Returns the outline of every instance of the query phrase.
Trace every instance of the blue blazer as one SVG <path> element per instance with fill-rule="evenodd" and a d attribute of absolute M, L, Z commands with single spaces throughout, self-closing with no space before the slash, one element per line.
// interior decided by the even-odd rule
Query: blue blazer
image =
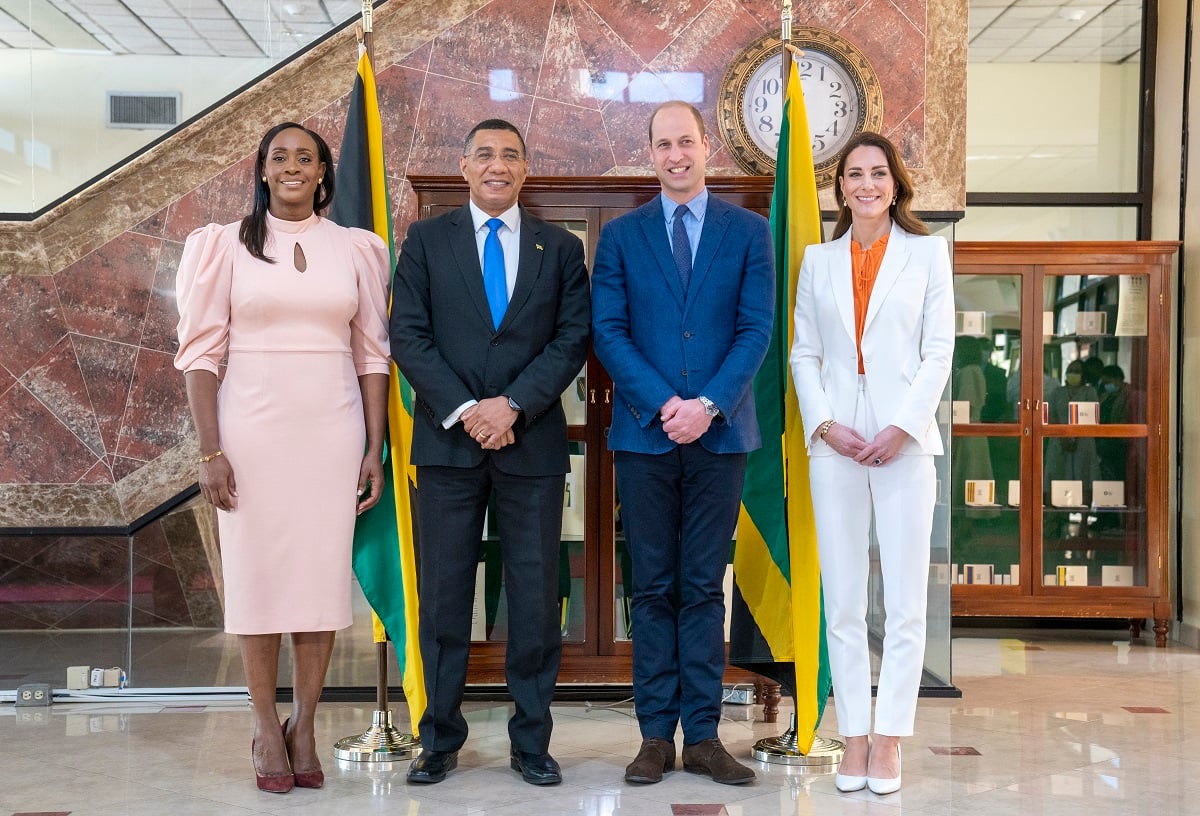
<path fill-rule="evenodd" d="M 615 383 L 615 399 L 608 443 L 610 450 L 658 454 L 676 447 L 663 432 L 658 410 L 674 395 L 688 400 L 704 394 L 723 412 L 699 441 L 711 453 L 742 453 L 758 448 L 760 440 L 751 385 L 767 351 L 773 323 L 775 287 L 773 244 L 767 222 L 762 216 L 718 199 L 710 193 L 686 298 L 672 256 L 661 201 L 657 196 L 645 205 L 606 224 L 599 238 L 592 274 L 593 340 L 595 352 Z"/>

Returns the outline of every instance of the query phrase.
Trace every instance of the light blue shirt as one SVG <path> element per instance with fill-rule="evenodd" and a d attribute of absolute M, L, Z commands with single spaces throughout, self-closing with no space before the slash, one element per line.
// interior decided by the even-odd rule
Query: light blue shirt
<path fill-rule="evenodd" d="M 683 217 L 683 221 L 690 245 L 691 256 L 694 261 L 706 212 L 709 194 L 706 187 L 690 201 L 685 203 L 689 210 L 688 214 Z M 663 209 L 668 240 L 674 250 L 672 235 L 675 212 L 679 205 L 664 194 L 660 194 L 660 199 Z"/>

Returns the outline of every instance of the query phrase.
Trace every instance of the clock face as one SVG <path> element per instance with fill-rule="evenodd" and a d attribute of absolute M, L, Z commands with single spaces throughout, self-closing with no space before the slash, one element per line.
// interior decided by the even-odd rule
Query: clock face
<path fill-rule="evenodd" d="M 882 122 L 882 100 L 877 79 L 871 66 L 852 44 L 822 29 L 796 28 L 790 41 L 803 50 L 804 56 L 795 58 L 804 96 L 818 186 L 831 185 L 838 158 L 845 144 L 861 130 L 877 130 Z M 745 49 L 732 63 L 722 83 L 719 111 L 722 134 L 739 164 L 750 174 L 773 174 L 783 108 L 782 53 L 779 37 L 767 34 Z"/>

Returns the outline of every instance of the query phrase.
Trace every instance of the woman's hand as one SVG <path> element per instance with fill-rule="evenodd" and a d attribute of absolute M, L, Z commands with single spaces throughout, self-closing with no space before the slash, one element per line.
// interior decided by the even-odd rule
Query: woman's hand
<path fill-rule="evenodd" d="M 357 495 L 361 497 L 356 507 L 356 513 L 361 514 L 377 504 L 382 495 L 384 483 L 383 465 L 380 454 L 368 453 L 361 462 L 357 488 Z M 369 488 L 369 493 L 363 496 Z"/>
<path fill-rule="evenodd" d="M 237 492 L 233 469 L 226 456 L 222 455 L 199 464 L 199 485 L 203 496 L 216 510 L 233 511 L 237 506 Z"/>
<path fill-rule="evenodd" d="M 910 438 L 908 434 L 897 426 L 889 425 L 879 432 L 873 440 L 863 448 L 859 452 L 854 458 L 860 464 L 873 467 L 883 466 L 892 461 Z"/>
<path fill-rule="evenodd" d="M 828 428 L 823 438 L 827 445 L 840 455 L 851 458 L 856 458 L 861 450 L 867 445 L 866 440 L 850 427 L 836 422 Z"/>

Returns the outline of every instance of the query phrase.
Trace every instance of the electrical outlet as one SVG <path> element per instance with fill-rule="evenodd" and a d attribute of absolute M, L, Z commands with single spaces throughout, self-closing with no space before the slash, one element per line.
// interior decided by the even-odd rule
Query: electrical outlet
<path fill-rule="evenodd" d="M 50 706 L 52 694 L 49 684 L 33 683 L 19 686 L 16 692 L 15 706 Z"/>
<path fill-rule="evenodd" d="M 740 684 L 733 686 L 727 686 L 723 687 L 722 704 L 745 705 L 751 705 L 754 703 L 755 691 L 753 686 Z"/>

